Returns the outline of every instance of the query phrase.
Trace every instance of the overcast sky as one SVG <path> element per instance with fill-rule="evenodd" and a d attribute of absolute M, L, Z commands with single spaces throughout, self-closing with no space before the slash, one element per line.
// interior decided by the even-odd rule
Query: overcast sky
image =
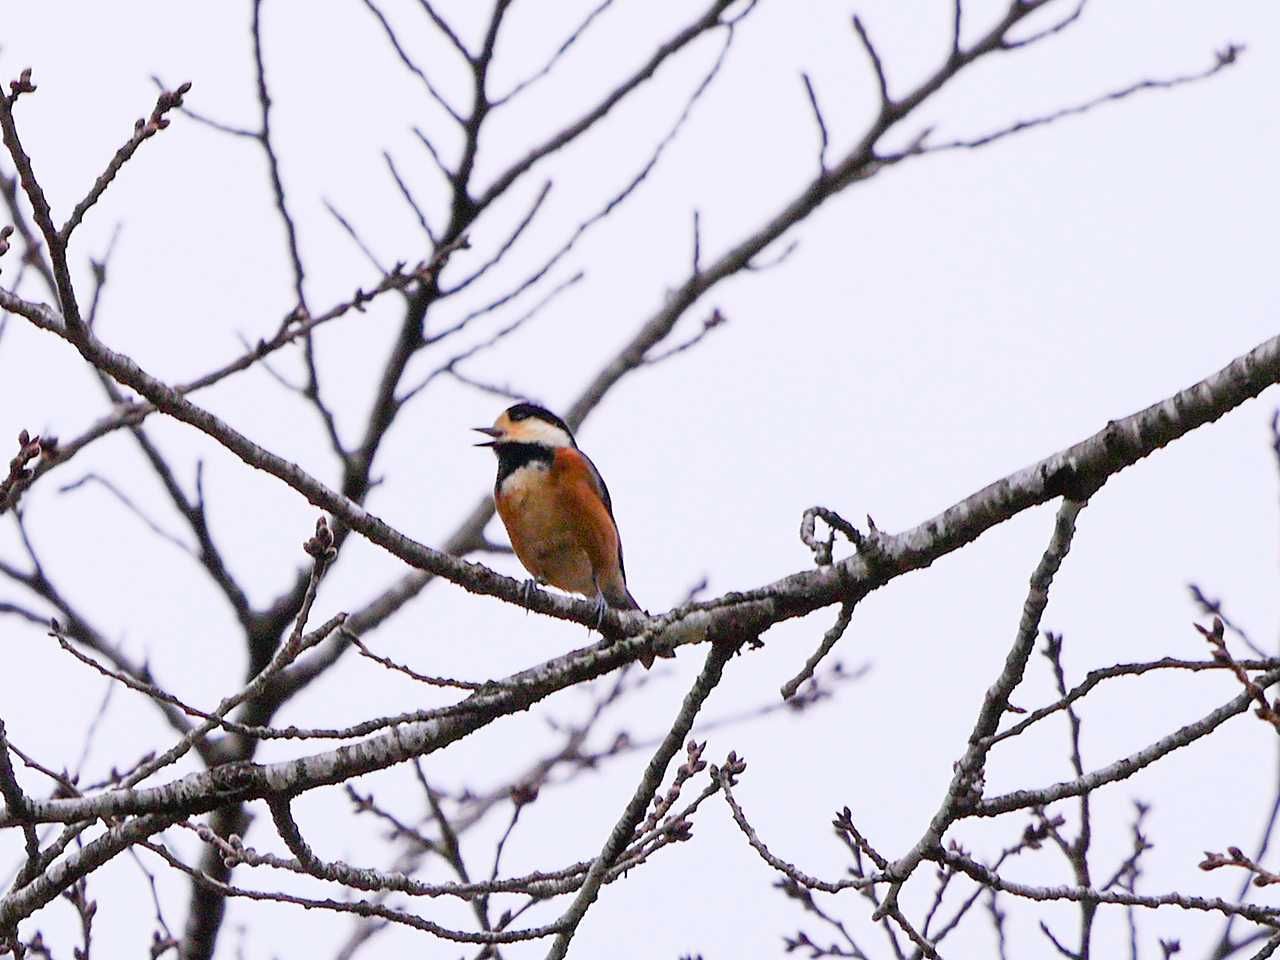
<path fill-rule="evenodd" d="M 893 531 L 917 524 L 979 488 L 1201 378 L 1275 333 L 1280 10 L 1258 0 L 1174 3 L 1093 3 L 1077 26 L 1039 47 L 979 64 L 928 106 L 899 139 L 933 125 L 936 139 L 973 135 L 1146 78 L 1202 71 L 1230 41 L 1248 47 L 1238 65 L 1203 84 L 1138 96 L 983 149 L 907 162 L 841 194 L 785 239 L 799 245 L 782 266 L 725 283 L 685 316 L 686 336 L 717 306 L 728 321 L 695 350 L 629 377 L 590 418 L 578 438 L 610 482 L 634 595 L 650 610 L 665 610 L 705 574 L 713 593 L 761 585 L 812 563 L 796 532 L 802 510 L 819 503 Z M 846 865 L 828 821 L 845 804 L 882 852 L 899 855 L 918 839 L 943 794 L 983 693 L 1001 667 L 1053 515 L 1043 506 L 863 601 L 835 656 L 871 672 L 813 711 L 714 730 L 708 758 L 736 749 L 750 764 L 738 794 L 768 844 L 808 872 L 834 879 Z M 463 369 L 562 409 L 688 272 L 692 210 L 700 210 L 704 257 L 716 256 L 794 196 L 816 168 L 817 135 L 799 74 L 810 73 L 838 155 L 860 136 L 876 91 L 841 2 L 765 0 L 743 24 L 724 69 L 642 190 L 587 236 L 546 282 L 586 275 L 524 330 Z M 1276 638 L 1277 474 L 1267 429 L 1277 398 L 1269 393 L 1111 480 L 1084 513 L 1042 626 L 1063 633 L 1070 679 L 1115 661 L 1204 656 L 1186 584 L 1197 581 L 1269 646 Z M 287 253 L 256 146 L 181 119 L 141 149 L 77 236 L 82 274 L 122 224 L 100 320 L 103 339 L 172 383 L 193 377 L 274 331 L 293 304 Z M 421 259 L 425 242 L 381 161 L 389 150 L 438 224 L 444 192 L 412 126 L 456 151 L 448 120 L 397 62 L 375 20 L 358 0 L 267 0 L 263 27 L 282 174 L 300 231 L 312 305 L 335 304 L 378 275 L 323 207 L 337 206 L 385 264 Z M 2 5 L 0 75 L 31 66 L 40 91 L 18 103 L 18 122 L 55 209 L 66 213 L 156 99 L 151 77 L 194 83 L 187 105 L 231 124 L 253 126 L 256 110 L 246 3 L 46 2 Z M 66 592 L 183 698 L 208 706 L 239 687 L 245 662 L 234 620 L 196 566 L 93 486 L 60 495 L 57 488 L 91 471 L 114 478 L 175 531 L 182 527 L 125 435 L 107 439 L 35 487 L 25 501 L 38 548 Z M 605 891 L 574 942 L 573 956 L 781 956 L 781 935 L 808 923 L 713 799 L 695 820 L 695 837 Z M 1241 877 L 1195 870 L 1203 850 L 1251 844 L 1269 806 L 1275 735 L 1245 718 L 1096 798 L 1097 872 L 1106 877 L 1128 852 L 1132 800 L 1153 802 L 1143 891 L 1232 895 Z M 632 177 L 715 58 L 719 40 L 704 39 L 566 156 L 535 172 L 449 268 L 463 276 L 495 248 L 547 178 L 555 181 L 545 213 L 486 292 L 515 281 Z M 411 403 L 379 459 L 371 510 L 417 539 L 438 544 L 492 484 L 493 457 L 471 448 L 467 427 L 492 421 L 504 402 L 443 379 Z M 376 634 L 375 648 L 433 674 L 498 677 L 588 642 L 580 628 L 531 616 L 439 583 Z M 203 457 L 212 522 L 233 569 L 260 603 L 292 581 L 315 510 L 272 478 L 254 474 L 188 429 L 156 420 L 151 429 L 189 479 Z M 622 1 L 482 144 L 479 182 L 597 97 L 691 15 L 684 3 Z M 4 621 L 0 711 L 13 740 L 52 766 L 73 766 L 105 688 L 36 630 Z M 0 438 L 24 428 L 72 437 L 106 410 L 99 387 L 69 346 L 10 318 L 0 346 Z M 530 807 L 503 860 L 512 873 L 595 855 L 648 757 L 635 753 Z M 1230 676 L 1123 680 L 1083 708 L 1085 766 L 1103 766 L 1234 696 Z M 259 371 L 204 394 L 202 401 L 253 438 L 333 484 L 336 470 L 315 414 Z M 359 430 L 398 317 L 392 298 L 325 331 L 318 350 L 342 431 Z M 542 717 L 579 718 L 587 698 L 575 692 L 430 758 L 427 771 L 448 787 L 494 785 L 549 743 Z M 775 700 L 835 616 L 826 611 L 769 632 L 764 649 L 733 662 L 705 711 L 709 719 Z M 219 955 L 256 958 L 330 955 L 348 922 L 295 908 L 232 904 Z M 893 90 L 904 91 L 945 54 L 950 3 L 871 1 L 857 8 L 880 45 Z M 329 726 L 434 702 L 421 688 L 349 659 L 278 719 Z M 517 0 L 501 38 L 492 88 L 502 91 L 536 68 L 590 5 Z M 91 881 L 99 939 L 111 955 L 138 955 L 150 937 L 148 890 L 135 864 L 122 857 Z M 90 780 L 171 740 L 146 701 L 117 690 L 85 770 Z M 314 792 L 297 805 L 319 855 L 368 863 L 375 831 L 337 791 Z M 997 749 L 987 772 L 991 792 L 1067 778 L 1065 723 Z M 701 659 L 692 649 L 668 664 L 602 735 L 664 733 Z M 354 538 L 317 605 L 318 618 L 361 605 L 403 570 L 399 561 Z M 465 76 L 410 0 L 386 1 L 385 10 L 441 87 L 465 106 Z M 1158 936 L 1178 936 L 1194 958 L 1220 930 L 1217 920 L 1164 910 L 1141 918 L 1148 957 Z M 1008 903 L 1013 956 L 1049 956 L 1037 919 L 1074 931 L 1074 912 Z M 415 933 L 389 931 L 365 956 L 455 955 Z M 419 800 L 403 770 L 361 784 L 413 816 Z M 1046 850 L 1008 870 L 1016 879 L 1066 883 L 1065 861 Z M 953 832 L 981 855 L 1015 840 L 1021 821 Z M 1038 656 L 1014 702 L 1031 707 L 1054 699 L 1048 667 Z M 976 915 L 951 955 L 987 955 L 990 924 Z M 1126 937 L 1121 913 L 1101 912 L 1097 946 L 1105 957 Z M 461 0 L 440 6 L 474 42 L 480 18 Z M 181 924 L 187 884 L 164 883 L 168 922 Z M 69 909 L 49 907 L 37 925 L 69 936 Z M 832 908 L 862 929 L 865 903 L 850 895 Z M 441 922 L 468 923 L 457 904 L 420 904 Z M 479 857 L 505 825 L 500 814 L 472 837 Z M 536 292 L 476 332 L 477 341 L 534 303 Z M 922 870 L 905 901 L 916 910 L 932 890 Z M 966 4 L 975 33 L 999 5 Z M 294 756 L 306 746 L 268 744 L 260 758 Z M 464 344 L 419 361 L 420 377 Z M 7 522 L 0 552 L 22 556 Z M 20 850 L 12 831 L 0 839 L 7 862 Z M 495 567 L 522 576 L 513 557 L 490 557 Z"/>

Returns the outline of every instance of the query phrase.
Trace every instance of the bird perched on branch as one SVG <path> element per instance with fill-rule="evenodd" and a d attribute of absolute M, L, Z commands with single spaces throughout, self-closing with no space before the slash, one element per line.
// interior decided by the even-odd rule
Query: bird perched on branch
<path fill-rule="evenodd" d="M 491 427 L 474 428 L 492 439 L 477 445 L 492 448 L 499 462 L 494 494 L 497 510 L 506 527 L 516 556 L 538 584 L 545 584 L 596 599 L 601 623 L 606 608 L 639 609 L 627 587 L 621 545 L 608 490 L 593 462 L 579 450 L 571 431 L 564 421 L 546 409 L 530 403 L 519 403 L 505 410 Z"/>

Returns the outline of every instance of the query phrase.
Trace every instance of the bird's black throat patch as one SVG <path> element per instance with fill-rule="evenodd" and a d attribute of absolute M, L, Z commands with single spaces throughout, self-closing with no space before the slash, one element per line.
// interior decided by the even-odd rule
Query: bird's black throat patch
<path fill-rule="evenodd" d="M 505 479 L 520 468 L 533 464 L 543 464 L 549 468 L 554 461 L 554 449 L 542 444 L 501 441 L 494 444 L 492 448 L 498 459 L 498 472 L 495 484 L 495 490 L 499 488 Z"/>

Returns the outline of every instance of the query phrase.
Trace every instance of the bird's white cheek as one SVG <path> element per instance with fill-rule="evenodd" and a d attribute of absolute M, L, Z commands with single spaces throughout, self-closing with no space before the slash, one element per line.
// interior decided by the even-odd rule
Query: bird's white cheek
<path fill-rule="evenodd" d="M 573 446 L 572 438 L 559 427 L 541 420 L 530 419 L 516 423 L 510 427 L 508 434 L 511 438 L 522 442 L 539 444 L 554 448 Z"/>

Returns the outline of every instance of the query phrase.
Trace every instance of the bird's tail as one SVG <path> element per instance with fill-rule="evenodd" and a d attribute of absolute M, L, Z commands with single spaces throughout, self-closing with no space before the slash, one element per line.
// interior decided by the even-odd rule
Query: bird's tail
<path fill-rule="evenodd" d="M 619 593 L 615 593 L 613 597 L 607 597 L 611 605 L 618 609 L 635 610 L 643 610 L 624 583 Z M 650 654 L 640 657 L 641 664 L 647 669 L 651 668 L 655 659 L 655 655 Z M 674 653 L 669 650 L 664 650 L 657 653 L 656 656 L 667 658 L 674 658 Z"/>
<path fill-rule="evenodd" d="M 620 574 L 611 578 L 596 582 L 597 588 L 601 593 L 609 606 L 621 610 L 637 610 L 642 609 L 628 589 L 624 579 Z"/>

